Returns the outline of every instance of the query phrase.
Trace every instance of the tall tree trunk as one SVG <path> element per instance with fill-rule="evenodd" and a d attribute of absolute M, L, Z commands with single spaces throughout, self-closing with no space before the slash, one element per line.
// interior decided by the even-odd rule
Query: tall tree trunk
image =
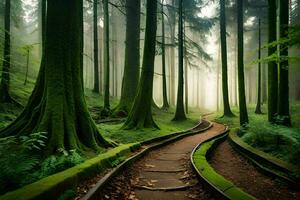
<path fill-rule="evenodd" d="M 45 148 L 45 154 L 50 154 L 55 153 L 61 149 L 71 150 L 70 149 L 86 150 L 90 148 L 98 151 L 102 147 L 111 146 L 100 134 L 88 111 L 84 97 L 82 72 L 83 34 L 83 7 L 82 0 L 52 0 L 47 2 L 47 7 L 45 49 L 40 70 L 35 87 L 26 107 L 18 118 L 6 128 L 0 132 L 0 137 L 4 137 L 12 135 L 27 135 L 37 132 L 46 132 L 48 137 L 47 144 Z"/>
<path fill-rule="evenodd" d="M 237 13 L 238 29 L 237 27 L 238 33 L 238 79 L 239 97 L 239 101 L 240 121 L 240 125 L 243 126 L 247 124 L 248 124 L 249 120 L 248 121 L 248 116 L 246 104 L 245 90 L 244 73 L 244 46 L 243 41 L 244 43 L 243 28 L 243 13 L 244 15 L 243 8 L 243 0 L 238 0 L 237 3 Z"/>
<path fill-rule="evenodd" d="M 184 99 L 183 101 L 184 95 L 184 80 L 183 75 L 184 77 L 183 70 L 184 66 L 183 59 L 183 49 L 183 23 L 183 0 L 179 0 L 179 15 L 178 34 L 178 39 L 179 43 L 178 50 L 178 82 L 177 99 L 175 115 L 173 119 L 175 121 L 181 120 L 185 120 L 186 118 L 184 107 Z"/>
<path fill-rule="evenodd" d="M 187 56 L 186 41 L 186 34 L 185 23 L 185 19 L 183 16 L 183 40 L 184 56 L 184 75 L 185 83 L 184 81 L 185 87 L 184 89 L 185 93 L 185 108 L 186 113 L 188 113 L 189 97 L 188 86 L 189 88 L 188 79 L 188 60 Z"/>
<path fill-rule="evenodd" d="M 220 25 L 221 45 L 221 49 L 222 69 L 222 86 L 223 98 L 224 116 L 233 116 L 233 114 L 230 107 L 228 89 L 228 75 L 227 56 L 227 50 L 226 31 L 226 23 L 225 4 L 225 0 L 220 0 Z"/>
<path fill-rule="evenodd" d="M 261 90 L 261 61 L 260 63 L 261 55 L 261 20 L 259 17 L 258 26 L 258 44 L 259 42 L 258 49 L 258 61 L 259 59 L 258 68 L 258 75 L 257 80 L 258 78 L 257 85 L 257 101 L 255 113 L 257 114 L 261 114 L 262 113 L 261 108 L 262 101 L 261 98 L 262 91 Z"/>
<path fill-rule="evenodd" d="M 151 108 L 153 93 L 153 81 L 154 69 L 155 49 L 156 41 L 157 19 L 157 0 L 147 0 L 146 28 L 145 33 L 144 50 L 142 70 L 140 81 L 139 80 L 138 92 L 133 104 L 132 108 L 126 121 L 122 129 L 135 129 L 148 127 L 147 128 L 153 127 L 158 128 L 154 121 L 152 117 L 152 112 Z"/>
<path fill-rule="evenodd" d="M 274 123 L 275 121 L 275 117 L 277 113 L 278 99 L 278 70 L 277 63 L 274 61 L 270 61 L 268 64 L 268 121 Z M 276 1 L 272 0 L 268 0 L 268 25 L 269 23 L 268 42 L 270 43 L 275 42 L 277 37 L 276 18 Z M 270 56 L 274 54 L 276 52 L 277 48 L 276 46 L 270 46 L 268 49 L 268 55 Z"/>
<path fill-rule="evenodd" d="M 170 18 L 169 16 L 170 24 L 170 32 L 171 44 L 173 45 L 170 49 L 170 65 L 169 72 L 170 70 L 169 77 L 169 95 L 170 93 L 169 101 L 171 105 L 175 105 L 175 44 L 176 44 L 175 40 L 175 36 L 176 18 L 176 14 L 173 9 L 174 8 L 170 8 L 169 11 Z M 175 7 L 175 0 L 172 0 L 171 6 Z"/>
<path fill-rule="evenodd" d="M 109 26 L 109 13 L 108 0 L 103 0 L 104 21 L 104 37 L 105 41 L 104 50 L 104 91 L 104 109 L 109 110 L 110 110 L 110 104 L 109 100 L 110 96 L 110 52 L 109 54 L 110 48 L 110 42 L 109 33 L 110 35 Z"/>
<path fill-rule="evenodd" d="M 268 92 L 267 89 L 267 66 L 264 62 L 262 65 L 262 70 L 261 68 L 262 72 L 262 102 L 264 105 L 267 101 Z"/>
<path fill-rule="evenodd" d="M 220 56 L 221 58 L 220 54 L 221 56 L 221 50 L 220 45 L 218 49 L 217 60 L 217 76 L 216 74 L 217 82 L 217 101 L 216 99 L 217 103 L 217 111 L 221 110 L 220 109 L 220 59 L 221 61 Z"/>
<path fill-rule="evenodd" d="M 10 76 L 10 57 L 11 52 L 10 35 L 10 19 L 11 5 L 11 1 L 9 0 L 5 0 L 5 14 L 4 18 L 5 22 L 4 27 L 5 32 L 4 41 L 4 45 L 2 71 L 2 77 L 0 85 L 0 102 L 5 103 L 12 103 L 12 99 L 10 96 L 9 92 Z"/>
<path fill-rule="evenodd" d="M 169 107 L 168 99 L 167 94 L 167 90 L 166 73 L 166 66 L 165 49 L 165 24 L 164 19 L 165 21 L 164 14 L 164 0 L 162 0 L 161 9 L 161 17 L 162 23 L 161 21 L 162 29 L 162 48 L 162 79 L 163 85 L 162 83 L 163 89 L 163 102 L 162 109 L 167 110 Z"/>
<path fill-rule="evenodd" d="M 99 59 L 98 36 L 98 0 L 93 0 L 93 24 L 94 40 L 94 44 L 93 42 L 94 48 L 94 85 L 93 92 L 98 93 L 100 92 L 99 87 Z"/>
<path fill-rule="evenodd" d="M 24 85 L 28 84 L 27 83 L 28 76 L 29 66 L 29 61 L 30 51 L 31 50 L 27 49 L 26 54 L 26 69 L 25 78 Z"/>
<path fill-rule="evenodd" d="M 126 38 L 125 57 L 124 76 L 123 74 L 122 85 L 121 98 L 119 104 L 115 109 L 116 112 L 123 111 L 127 113 L 131 110 L 134 99 L 137 93 L 138 82 L 139 82 L 140 71 L 139 66 L 140 68 L 140 16 L 141 4 L 140 0 L 133 1 L 131 0 L 126 0 Z"/>
<path fill-rule="evenodd" d="M 289 108 L 289 78 L 288 69 L 289 65 L 287 57 L 288 55 L 288 45 L 286 44 L 281 44 L 280 47 L 280 54 L 281 60 L 279 64 L 279 84 L 278 113 L 280 121 L 281 124 L 289 126 L 291 125 L 290 115 Z M 280 7 L 280 38 L 287 38 L 288 36 L 289 14 L 289 2 L 285 0 L 280 0 L 279 9 Z"/>

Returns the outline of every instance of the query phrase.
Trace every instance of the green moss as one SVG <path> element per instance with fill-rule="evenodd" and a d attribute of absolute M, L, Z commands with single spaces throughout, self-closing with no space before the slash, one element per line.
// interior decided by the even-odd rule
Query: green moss
<path fill-rule="evenodd" d="M 204 178 L 212 185 L 220 191 L 225 193 L 224 194 L 230 199 L 237 200 L 241 199 L 250 200 L 254 200 L 255 198 L 239 189 L 231 182 L 227 180 L 222 176 L 220 175 L 211 167 L 206 158 L 208 153 L 214 145 L 218 141 L 223 138 L 221 137 L 218 138 L 208 142 L 203 143 L 196 151 L 193 156 L 193 160 L 196 167 L 203 178 Z"/>
<path fill-rule="evenodd" d="M 92 159 L 88 160 L 83 163 L 59 173 L 53 175 L 40 180 L 15 191 L 6 194 L 0 197 L 1 200 L 12 200 L 19 199 L 21 196 L 23 200 L 39 200 L 41 199 L 46 200 L 50 200 L 57 199 L 62 193 L 71 188 L 75 187 L 82 181 L 87 178 L 92 176 L 96 173 L 101 171 L 106 168 L 113 166 L 114 161 L 120 157 L 128 154 L 132 148 L 137 148 L 140 144 L 132 144 L 122 145 L 98 156 Z"/>
<path fill-rule="evenodd" d="M 231 188 L 225 191 L 225 193 L 226 195 L 231 197 L 231 199 L 237 199 L 248 200 L 252 200 L 255 198 L 250 195 L 244 192 L 238 188 L 234 187 Z"/>
<path fill-rule="evenodd" d="M 294 164 L 299 165 L 300 161 L 300 123 L 296 123 L 300 121 L 300 102 L 291 102 L 291 117 L 293 125 L 293 128 L 282 126 L 277 125 L 273 125 L 269 123 L 267 118 L 267 114 L 258 115 L 254 113 L 255 111 L 255 105 L 249 105 L 249 120 L 250 122 L 246 130 L 241 134 L 243 141 L 252 146 L 260 150 L 270 154 L 276 157 L 285 161 L 290 162 Z M 229 125 L 231 127 L 239 127 L 239 118 L 237 117 L 232 118 L 224 117 L 218 117 L 222 115 L 220 113 L 213 116 L 217 118 L 218 122 Z M 266 105 L 263 105 L 262 108 L 263 113 L 266 113 Z M 233 109 L 235 114 L 238 116 L 237 108 L 235 106 Z"/>
<path fill-rule="evenodd" d="M 182 131 L 190 128 L 196 125 L 200 118 L 201 113 L 197 112 L 193 112 L 188 116 L 189 118 L 188 120 L 179 122 L 175 122 L 171 121 L 173 116 L 173 109 L 170 109 L 170 111 L 166 112 L 159 110 L 154 110 L 153 117 L 155 121 L 160 128 L 160 130 L 153 128 L 147 128 L 131 131 L 133 130 L 121 130 L 122 124 L 99 124 L 98 127 L 103 135 L 108 138 L 112 140 L 117 142 L 127 144 L 125 143 L 139 142 L 163 136 L 173 134 L 171 133 Z"/>

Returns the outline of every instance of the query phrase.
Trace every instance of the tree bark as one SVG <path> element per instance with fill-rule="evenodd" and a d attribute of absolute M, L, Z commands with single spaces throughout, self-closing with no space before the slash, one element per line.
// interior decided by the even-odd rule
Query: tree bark
<path fill-rule="evenodd" d="M 260 63 L 261 55 L 261 20 L 259 17 L 258 26 L 258 44 L 258 61 L 259 59 L 258 68 L 258 73 L 257 90 L 257 101 L 255 113 L 258 114 L 262 114 L 261 107 L 262 102 L 261 97 L 262 92 L 261 87 L 261 61 Z"/>
<path fill-rule="evenodd" d="M 184 106 L 184 99 L 183 101 L 184 95 L 184 80 L 183 75 L 184 77 L 183 70 L 183 65 L 184 67 L 183 58 L 183 12 L 183 0 L 179 0 L 179 16 L 178 35 L 179 46 L 178 49 L 178 82 L 177 99 L 175 115 L 173 119 L 173 121 L 185 120 L 186 118 Z"/>
<path fill-rule="evenodd" d="M 226 31 L 226 23 L 225 4 L 225 0 L 220 0 L 220 27 L 221 45 L 221 49 L 222 69 L 222 86 L 223 98 L 224 116 L 233 116 L 233 114 L 231 110 L 229 101 L 228 84 L 228 74 L 227 55 L 227 50 Z"/>
<path fill-rule="evenodd" d="M 20 136 L 38 132 L 46 132 L 48 137 L 47 144 L 45 148 L 45 154 L 52 154 L 62 149 L 70 150 L 75 149 L 82 151 L 89 149 L 99 150 L 111 146 L 100 134 L 88 111 L 85 99 L 84 99 L 82 66 L 83 46 L 83 10 L 82 0 L 52 0 L 47 2 L 47 14 L 45 26 L 45 45 L 41 66 L 34 90 L 28 101 L 27 105 L 19 117 L 10 125 L 0 132 L 0 137 L 5 137 L 13 135 Z"/>
<path fill-rule="evenodd" d="M 169 12 L 170 18 L 169 16 L 170 24 L 170 32 L 171 44 L 173 45 L 170 49 L 170 61 L 169 72 L 170 70 L 169 79 L 169 93 L 170 93 L 169 97 L 169 101 L 171 105 L 175 105 L 175 42 L 175 36 L 176 18 L 176 14 L 173 10 L 173 8 L 171 8 L 170 7 Z M 175 0 L 172 0 L 172 6 L 175 7 Z"/>
<path fill-rule="evenodd" d="M 279 81 L 278 110 L 279 122 L 280 124 L 290 126 L 291 124 L 290 114 L 289 107 L 289 76 L 288 69 L 289 65 L 287 57 L 288 57 L 288 45 L 286 44 L 281 44 L 280 47 L 280 53 L 279 74 Z M 289 1 L 280 0 L 279 9 L 280 7 L 280 16 L 279 20 L 280 24 L 280 38 L 288 38 L 289 13 Z"/>
<path fill-rule="evenodd" d="M 154 69 L 155 49 L 156 41 L 157 19 L 157 0 L 147 0 L 146 28 L 145 33 L 144 49 L 143 62 L 141 76 L 139 83 L 137 96 L 135 98 L 132 108 L 126 121 L 122 129 L 131 129 L 150 128 L 155 127 L 153 128 L 158 128 L 152 117 L 152 111 L 151 109 L 153 93 L 153 81 Z"/>
<path fill-rule="evenodd" d="M 275 118 L 277 114 L 278 98 L 278 70 L 277 63 L 274 61 L 270 61 L 268 64 L 268 121 L 272 123 L 276 122 L 275 121 Z M 276 17 L 276 1 L 272 0 L 268 0 L 268 25 L 269 23 L 268 42 L 270 43 L 275 42 L 277 38 Z M 277 52 L 276 51 L 277 47 L 272 46 L 268 48 L 268 55 L 270 56 Z"/>
<path fill-rule="evenodd" d="M 25 78 L 24 85 L 28 84 L 27 83 L 28 76 L 29 66 L 29 61 L 30 51 L 31 50 L 27 49 L 26 54 L 26 69 Z"/>
<path fill-rule="evenodd" d="M 134 99 L 137 93 L 138 82 L 139 82 L 140 71 L 139 66 L 140 68 L 140 16 L 141 4 L 140 0 L 133 1 L 131 0 L 126 0 L 126 38 L 125 57 L 124 76 L 123 74 L 122 85 L 121 98 L 119 104 L 115 109 L 115 112 L 124 111 L 127 113 L 131 110 Z"/>
<path fill-rule="evenodd" d="M 244 72 L 244 46 L 243 41 L 244 43 L 243 28 L 243 13 L 244 15 L 243 8 L 243 0 L 238 0 L 237 3 L 237 13 L 238 29 L 237 27 L 238 33 L 238 80 L 239 100 L 240 122 L 240 126 L 244 126 L 249 123 L 247 110 L 246 103 L 245 91 Z"/>
<path fill-rule="evenodd" d="M 99 56 L 98 39 L 98 0 L 94 0 L 93 3 L 93 23 L 94 41 L 94 77 L 94 85 L 93 92 L 98 93 L 100 92 L 99 85 Z"/>
<path fill-rule="evenodd" d="M 2 77 L 0 85 L 0 102 L 3 103 L 12 103 L 13 101 L 9 94 L 10 74 L 10 57 L 11 52 L 10 35 L 10 21 L 11 5 L 11 1 L 9 0 L 5 0 L 5 5 L 4 28 L 5 32 L 4 41 L 4 45 L 2 71 Z"/>
<path fill-rule="evenodd" d="M 104 36 L 105 41 L 104 50 L 104 82 L 104 109 L 109 110 L 110 110 L 110 103 L 109 101 L 110 95 L 110 53 L 109 54 L 110 49 L 109 38 L 110 40 L 109 33 L 110 35 L 109 26 L 109 13 L 108 0 L 103 0 L 104 19 L 104 32 L 105 38 Z"/>
<path fill-rule="evenodd" d="M 167 94 L 167 90 L 166 73 L 166 66 L 165 49 L 165 24 L 164 19 L 165 21 L 164 14 L 164 0 L 162 0 L 161 11 L 161 17 L 162 23 L 161 21 L 162 29 L 162 63 L 162 79 L 163 85 L 162 83 L 163 89 L 163 102 L 162 109 L 167 110 L 169 107 L 168 99 Z"/>

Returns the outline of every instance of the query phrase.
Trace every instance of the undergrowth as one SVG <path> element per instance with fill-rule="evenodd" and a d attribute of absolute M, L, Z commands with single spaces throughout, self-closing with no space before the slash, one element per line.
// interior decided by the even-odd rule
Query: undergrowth
<path fill-rule="evenodd" d="M 17 137 L 15 136 L 0 139 L 0 172 L 0 194 L 3 194 L 9 191 L 16 189 L 50 175 L 59 172 L 83 162 L 84 161 L 83 157 L 74 150 L 69 152 L 62 150 L 55 155 L 53 155 L 45 159 L 40 155 L 47 139 L 46 134 L 47 133 L 42 132 L 38 133 L 34 133 L 28 136 Z"/>
<path fill-rule="evenodd" d="M 290 111 L 291 113 L 292 124 L 292 128 L 290 127 L 282 126 L 269 123 L 267 119 L 266 104 L 262 108 L 264 114 L 255 114 L 255 105 L 248 106 L 249 121 L 249 125 L 242 132 L 241 137 L 243 141 L 252 146 L 283 160 L 294 164 L 300 166 L 300 125 L 299 121 L 300 117 L 300 102 L 292 102 Z M 233 110 L 236 116 L 237 117 L 217 117 L 216 121 L 228 125 L 232 128 L 233 127 L 239 127 L 239 121 L 238 108 L 234 107 Z"/>

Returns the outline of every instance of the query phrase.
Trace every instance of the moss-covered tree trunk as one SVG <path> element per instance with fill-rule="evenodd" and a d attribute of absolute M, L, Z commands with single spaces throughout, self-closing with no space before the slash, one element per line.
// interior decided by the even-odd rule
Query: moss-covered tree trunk
<path fill-rule="evenodd" d="M 38 132 L 47 132 L 48 139 L 45 154 L 55 153 L 60 149 L 72 149 L 85 150 L 88 148 L 96 150 L 100 147 L 108 147 L 110 145 L 100 134 L 88 111 L 86 103 L 84 98 L 82 70 L 83 36 L 83 25 L 82 0 L 52 0 L 47 2 L 47 11 L 44 50 L 40 71 L 36 83 L 35 87 L 28 101 L 27 105 L 19 117 L 10 125 L 0 132 L 0 137 L 4 137 L 14 135 L 20 136 Z"/>
<path fill-rule="evenodd" d="M 165 47 L 165 29 L 164 6 L 164 0 L 162 0 L 161 5 L 161 17 L 162 23 L 161 21 L 162 35 L 162 41 L 161 39 L 162 45 L 162 79 L 163 85 L 162 83 L 163 89 L 163 102 L 162 109 L 167 110 L 169 107 L 168 99 L 167 94 L 167 90 L 166 73 L 166 64 Z"/>
<path fill-rule="evenodd" d="M 99 87 L 99 56 L 98 39 L 98 0 L 94 0 L 93 3 L 93 22 L 94 42 L 93 46 L 94 44 L 94 85 L 93 92 L 98 93 L 100 92 Z"/>
<path fill-rule="evenodd" d="M 109 33 L 110 35 L 109 26 L 109 9 L 108 4 L 109 4 L 108 0 L 103 0 L 104 21 L 104 37 L 105 41 L 104 48 L 104 109 L 109 110 L 110 110 L 110 104 L 109 100 L 110 94 L 110 56 Z"/>
<path fill-rule="evenodd" d="M 141 4 L 140 0 L 133 1 L 131 0 L 126 0 L 126 33 L 125 60 L 124 73 L 123 77 L 122 84 L 121 98 L 119 104 L 116 109 L 116 112 L 121 111 L 129 112 L 132 106 L 135 97 L 137 93 L 137 88 L 139 79 L 140 71 L 139 66 L 140 68 L 140 16 Z"/>
<path fill-rule="evenodd" d="M 154 121 L 152 117 L 152 112 L 151 108 L 153 92 L 153 81 L 154 69 L 155 49 L 156 41 L 157 19 L 157 0 L 147 0 L 147 6 L 145 38 L 144 45 L 144 49 L 142 69 L 141 76 L 138 87 L 138 92 L 133 104 L 132 108 L 126 121 L 122 128 L 127 129 L 131 129 L 148 128 L 153 127 L 158 128 Z"/>
<path fill-rule="evenodd" d="M 261 98 L 262 94 L 261 85 L 262 87 L 261 78 L 261 62 L 259 62 L 258 65 L 258 75 L 257 80 L 258 78 L 257 85 L 257 101 L 255 113 L 258 114 L 262 114 L 261 107 L 262 102 Z M 262 59 L 261 58 L 261 20 L 259 17 L 258 26 L 258 56 L 258 60 Z"/>
<path fill-rule="evenodd" d="M 289 74 L 288 69 L 289 65 L 287 57 L 288 57 L 288 46 L 285 44 L 281 44 L 280 47 L 280 54 L 281 60 L 279 64 L 279 82 L 278 109 L 279 123 L 289 126 L 291 125 L 290 115 L 289 108 Z M 280 0 L 279 9 L 280 7 L 280 38 L 287 38 L 288 36 L 289 14 L 289 1 Z"/>
<path fill-rule="evenodd" d="M 178 39 L 179 43 L 178 50 L 178 82 L 177 99 L 175 115 L 173 119 L 175 121 L 181 120 L 185 120 L 186 118 L 184 106 L 184 80 L 183 75 L 184 77 L 183 70 L 184 65 L 183 60 L 183 0 L 179 0 L 179 15 L 178 34 Z"/>
<path fill-rule="evenodd" d="M 277 112 L 278 102 L 278 70 L 277 63 L 274 61 L 270 61 L 268 64 L 268 121 L 274 123 Z M 268 0 L 268 22 L 269 26 L 268 31 L 268 42 L 271 43 L 275 42 L 277 37 L 276 14 L 276 1 L 272 0 Z M 269 46 L 268 49 L 268 55 L 271 56 L 276 52 L 277 48 L 276 46 Z"/>
<path fill-rule="evenodd" d="M 221 45 L 221 49 L 222 69 L 222 84 L 223 100 L 224 116 L 233 116 L 233 114 L 231 110 L 229 101 L 228 84 L 228 74 L 227 55 L 227 48 L 226 33 L 226 23 L 225 4 L 225 0 L 220 0 L 220 27 Z"/>
<path fill-rule="evenodd" d="M 5 33 L 4 40 L 3 62 L 2 67 L 2 76 L 0 86 L 0 102 L 3 103 L 10 103 L 12 102 L 12 98 L 10 96 L 9 92 L 10 72 L 10 53 L 11 49 L 10 40 L 10 19 L 11 5 L 11 1 L 9 0 L 5 0 L 5 4 L 4 23 L 4 29 Z"/>
<path fill-rule="evenodd" d="M 238 25 L 237 29 L 238 33 L 238 81 L 239 101 L 240 121 L 240 125 L 244 126 L 244 125 L 248 124 L 249 120 L 248 121 L 248 116 L 246 104 L 245 90 L 244 73 L 244 44 L 243 25 L 243 16 L 244 12 L 243 5 L 243 0 L 238 0 L 237 3 L 237 19 Z"/>

